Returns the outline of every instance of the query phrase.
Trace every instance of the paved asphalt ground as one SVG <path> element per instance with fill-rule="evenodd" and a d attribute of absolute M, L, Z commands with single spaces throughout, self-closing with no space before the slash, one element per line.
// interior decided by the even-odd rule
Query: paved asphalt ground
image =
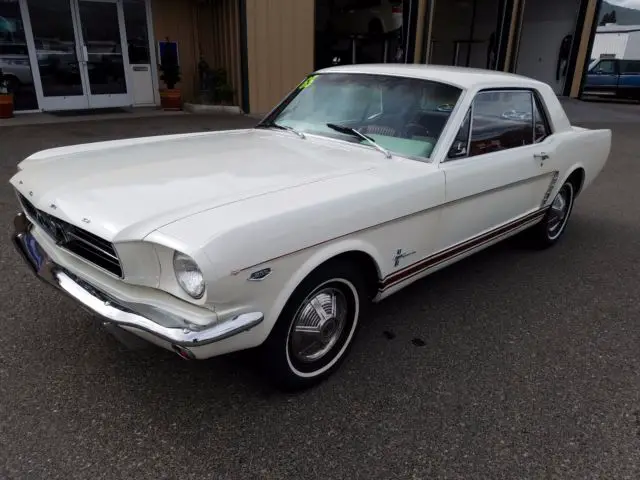
<path fill-rule="evenodd" d="M 340 372 L 318 388 L 289 397 L 272 390 L 259 378 L 243 355 L 192 363 L 160 350 L 127 351 L 92 322 L 74 303 L 45 288 L 27 273 L 7 239 L 16 203 L 7 182 L 21 157 L 45 147 L 129 136 L 221 128 L 221 119 L 198 116 L 74 123 L 30 127 L 0 128 L 0 222 L 6 226 L 0 250 L 0 479 L 302 479 L 389 478 L 538 479 L 640 479 L 640 107 L 576 104 L 570 110 L 582 126 L 614 128 L 612 158 L 595 184 L 579 198 L 566 236 L 554 249 L 534 253 L 508 241 L 420 282 L 379 305 Z M 254 122 L 241 117 L 226 120 L 225 126 L 237 127 Z"/>

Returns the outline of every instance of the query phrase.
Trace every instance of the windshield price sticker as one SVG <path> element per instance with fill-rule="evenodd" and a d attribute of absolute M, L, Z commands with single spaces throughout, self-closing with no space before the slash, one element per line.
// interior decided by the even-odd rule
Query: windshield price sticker
<path fill-rule="evenodd" d="M 300 89 L 304 89 L 308 87 L 314 82 L 317 77 L 317 75 L 312 75 L 314 76 L 310 76 L 303 81 L 299 86 L 298 88 Z"/>

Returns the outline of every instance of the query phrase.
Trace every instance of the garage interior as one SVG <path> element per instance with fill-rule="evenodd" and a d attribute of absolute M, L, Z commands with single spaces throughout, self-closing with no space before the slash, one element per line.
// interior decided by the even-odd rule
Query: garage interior
<path fill-rule="evenodd" d="M 408 23 L 408 14 L 411 8 L 411 0 L 315 0 L 315 68 L 318 69 L 336 65 L 371 63 L 404 63 L 407 37 L 404 26 Z"/>
<path fill-rule="evenodd" d="M 431 28 L 425 35 L 425 59 L 428 64 L 444 65 L 491 69 L 497 69 L 497 40 L 499 36 L 498 29 L 502 28 L 501 0 L 432 0 L 430 4 Z"/>
<path fill-rule="evenodd" d="M 581 5 L 580 0 L 528 0 L 524 6 L 520 31 L 520 40 L 516 51 L 515 72 L 519 74 L 531 77 L 551 85 L 557 95 L 562 95 L 566 93 L 565 84 L 568 77 L 570 82 L 572 78 L 568 70 L 570 53 L 575 48 L 574 39 L 578 39 L 579 35 L 575 32 L 578 15 Z"/>

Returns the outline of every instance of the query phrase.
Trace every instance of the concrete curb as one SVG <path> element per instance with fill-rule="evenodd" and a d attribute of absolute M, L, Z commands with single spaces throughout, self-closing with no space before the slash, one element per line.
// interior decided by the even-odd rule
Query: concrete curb
<path fill-rule="evenodd" d="M 116 113 L 112 113 L 71 116 L 60 117 L 46 112 L 23 113 L 17 112 L 13 118 L 0 120 L 0 128 L 7 127 L 72 123 L 118 120 L 126 120 L 146 118 L 168 117 L 177 116 L 185 116 L 189 114 L 183 111 L 165 111 L 157 107 L 141 107 Z"/>
<path fill-rule="evenodd" d="M 197 114 L 197 113 L 218 114 L 222 113 L 227 114 L 241 114 L 243 113 L 240 107 L 238 106 L 211 105 L 201 104 L 185 103 L 182 108 L 187 112 Z"/>

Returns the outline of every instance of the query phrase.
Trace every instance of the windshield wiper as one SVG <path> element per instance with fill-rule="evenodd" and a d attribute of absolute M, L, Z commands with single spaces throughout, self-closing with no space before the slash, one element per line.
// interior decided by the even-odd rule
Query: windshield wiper
<path fill-rule="evenodd" d="M 386 158 L 392 158 L 392 154 L 386 149 L 379 145 L 375 140 L 368 136 L 351 127 L 329 123 L 327 123 L 326 126 L 338 132 L 358 137 L 366 141 L 379 151 L 384 154 Z"/>
<path fill-rule="evenodd" d="M 276 129 L 289 131 L 295 134 L 301 138 L 306 140 L 306 135 L 302 132 L 295 129 L 289 126 L 281 125 L 278 124 L 274 122 L 270 122 L 270 123 L 259 124 L 258 127 L 263 128 L 276 128 Z"/>

